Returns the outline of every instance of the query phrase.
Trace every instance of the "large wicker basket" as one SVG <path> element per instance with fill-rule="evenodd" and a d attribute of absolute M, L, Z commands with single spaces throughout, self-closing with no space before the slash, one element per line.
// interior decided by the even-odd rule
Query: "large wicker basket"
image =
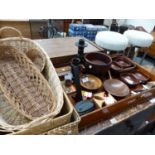
<path fill-rule="evenodd" d="M 12 46 L 25 53 L 32 49 L 36 49 L 45 54 L 46 60 L 44 69 L 42 73 L 48 82 L 53 92 L 54 97 L 55 95 L 55 100 L 57 104 L 57 107 L 59 110 L 60 113 L 64 103 L 64 107 L 68 106 L 69 110 L 64 116 L 64 114 L 60 115 L 53 119 L 51 114 L 40 117 L 32 121 L 24 121 L 27 122 L 21 125 L 16 125 L 18 126 L 7 124 L 5 121 L 5 127 L 4 129 L 2 125 L 0 125 L 1 132 L 8 132 L 24 134 L 40 134 L 46 131 L 48 131 L 59 126 L 61 126 L 69 122 L 70 120 L 71 115 L 73 111 L 73 108 L 63 91 L 60 81 L 57 75 L 53 65 L 50 60 L 50 59 L 46 53 L 43 48 L 40 47 L 40 45 L 30 39 L 19 37 L 12 37 L 10 38 L 0 39 L 0 45 Z M 65 104 L 64 102 L 65 100 Z"/>
<path fill-rule="evenodd" d="M 55 98 L 50 88 L 48 83 L 39 71 L 34 65 L 26 56 L 26 55 L 15 48 L 11 46 L 0 46 L 0 87 L 6 97 L 11 105 L 16 108 L 16 110 L 26 117 L 31 120 L 33 120 L 44 115 L 51 114 L 53 115 L 53 117 L 57 115 L 60 111 L 59 109 L 57 112 L 57 104 L 56 106 Z M 16 116 L 11 116 L 14 117 Z"/>

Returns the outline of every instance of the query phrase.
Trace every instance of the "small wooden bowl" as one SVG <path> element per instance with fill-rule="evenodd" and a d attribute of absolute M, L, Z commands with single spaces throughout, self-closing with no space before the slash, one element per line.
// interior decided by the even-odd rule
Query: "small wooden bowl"
<path fill-rule="evenodd" d="M 99 89 L 102 85 L 102 81 L 97 77 L 93 75 L 89 74 L 85 74 L 87 75 L 83 75 L 80 79 L 80 83 L 82 87 L 88 90 L 95 90 Z M 87 82 L 83 82 L 82 78 L 83 80 L 84 78 L 88 78 L 88 81 Z"/>
<path fill-rule="evenodd" d="M 107 79 L 109 80 L 105 80 L 104 83 L 104 87 L 107 92 L 114 96 L 119 97 L 125 97 L 129 95 L 130 94 L 130 90 L 128 86 L 123 82 L 117 79 Z"/>

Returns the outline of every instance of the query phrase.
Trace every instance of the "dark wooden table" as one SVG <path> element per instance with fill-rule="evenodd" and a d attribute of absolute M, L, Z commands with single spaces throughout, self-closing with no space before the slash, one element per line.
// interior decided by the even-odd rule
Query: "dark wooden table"
<path fill-rule="evenodd" d="M 66 37 L 64 38 L 60 38 L 46 39 L 34 40 L 38 43 L 43 47 L 51 59 L 52 58 L 63 57 L 71 55 L 75 55 L 76 54 L 78 49 L 75 45 L 75 41 L 76 42 L 82 37 Z M 91 44 L 87 41 L 88 46 L 85 49 L 86 54 L 88 52 L 99 51 L 99 49 Z"/>

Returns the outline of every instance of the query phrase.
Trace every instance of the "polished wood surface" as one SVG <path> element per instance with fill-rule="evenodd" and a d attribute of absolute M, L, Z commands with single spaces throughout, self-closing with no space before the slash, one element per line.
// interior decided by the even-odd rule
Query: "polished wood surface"
<path fill-rule="evenodd" d="M 82 37 L 67 37 L 63 38 L 59 38 L 47 39 L 34 40 L 42 46 L 49 56 L 51 58 L 61 57 L 73 55 L 77 54 L 78 49 L 76 45 L 75 47 L 75 42 L 76 42 Z M 95 47 L 91 44 L 88 42 L 87 41 L 88 46 L 85 48 L 84 52 L 90 52 L 99 51 L 99 49 Z"/>
<path fill-rule="evenodd" d="M 95 76 L 91 74 L 87 74 L 83 75 L 80 79 L 80 83 L 82 87 L 88 90 L 91 90 L 89 91 L 100 89 L 98 88 L 102 87 L 102 83 L 101 79 L 96 76 Z M 84 78 L 85 80 L 85 78 L 89 79 L 87 81 L 83 81 Z"/>

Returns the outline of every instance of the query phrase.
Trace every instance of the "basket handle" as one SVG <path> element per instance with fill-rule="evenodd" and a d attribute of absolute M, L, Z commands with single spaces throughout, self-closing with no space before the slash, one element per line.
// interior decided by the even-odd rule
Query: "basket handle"
<path fill-rule="evenodd" d="M 15 32 L 19 35 L 20 38 L 23 38 L 22 33 L 17 29 L 13 27 L 5 26 L 1 28 L 0 29 L 0 37 L 2 33 L 2 32 L 6 30 L 11 30 Z M 2 36 L 1 38 L 3 38 Z"/>

